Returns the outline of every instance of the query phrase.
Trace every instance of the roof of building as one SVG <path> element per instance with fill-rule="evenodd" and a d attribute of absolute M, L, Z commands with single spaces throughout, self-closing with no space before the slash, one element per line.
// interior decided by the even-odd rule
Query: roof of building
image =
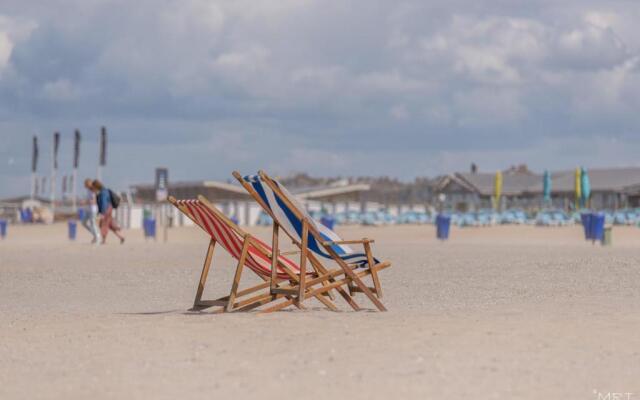
<path fill-rule="evenodd" d="M 596 191 L 607 192 L 626 192 L 640 190 L 640 167 L 628 167 L 624 168 L 598 168 L 586 170 L 589 176 L 592 193 Z M 543 174 L 510 170 L 503 173 L 503 187 L 502 194 L 507 195 L 519 195 L 529 193 L 541 193 L 543 189 Z M 438 186 L 438 190 L 442 190 L 451 182 L 455 182 L 468 190 L 484 196 L 490 196 L 494 194 L 495 173 L 455 173 L 442 178 Z M 575 170 L 551 172 L 552 184 L 552 192 L 573 192 L 575 185 Z"/>
<path fill-rule="evenodd" d="M 640 185 L 640 167 L 629 167 L 625 168 L 611 168 L 591 169 L 587 170 L 592 191 L 603 191 L 622 192 L 631 187 Z M 573 192 L 575 185 L 575 170 L 570 171 L 562 171 L 552 174 L 552 190 L 560 192 Z"/>
<path fill-rule="evenodd" d="M 347 194 L 357 192 L 370 190 L 370 184 L 338 184 L 311 187 L 289 188 L 294 195 L 304 199 L 316 199 Z M 213 181 L 178 181 L 169 183 L 169 190 L 183 189 L 188 188 L 212 188 L 237 194 L 244 195 L 248 195 L 244 188 L 239 185 L 229 183 Z M 150 184 L 132 185 L 135 190 L 154 190 L 156 185 Z"/>
<path fill-rule="evenodd" d="M 516 195 L 527 191 L 537 183 L 541 181 L 541 176 L 529 173 L 503 173 L 502 193 L 505 195 Z M 467 183 L 472 187 L 480 194 L 489 196 L 494 193 L 495 177 L 495 173 L 456 173 L 455 175 L 461 180 Z"/>
<path fill-rule="evenodd" d="M 345 185 L 336 185 L 307 188 L 299 188 L 291 190 L 294 195 L 304 199 L 314 199 L 334 196 L 357 192 L 367 191 L 371 188 L 369 184 L 347 184 Z"/>
<path fill-rule="evenodd" d="M 176 182 L 169 182 L 169 189 L 187 188 L 198 187 L 213 188 L 227 191 L 239 194 L 246 194 L 246 192 L 241 186 L 232 184 L 230 183 L 214 181 L 180 181 Z M 151 190 L 155 189 L 155 184 L 139 184 L 137 185 L 132 185 L 132 188 L 143 190 Z"/>

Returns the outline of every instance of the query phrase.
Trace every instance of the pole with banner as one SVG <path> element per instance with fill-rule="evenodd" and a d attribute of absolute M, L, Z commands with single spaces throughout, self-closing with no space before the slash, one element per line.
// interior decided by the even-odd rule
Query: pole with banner
<path fill-rule="evenodd" d="M 167 211 L 165 205 L 168 195 L 168 168 L 156 168 L 156 178 L 155 182 L 156 196 L 156 200 L 160 205 L 161 214 L 163 229 L 163 241 L 167 243 L 168 237 L 168 218 Z"/>
<path fill-rule="evenodd" d="M 106 167 L 107 153 L 107 136 L 106 127 L 103 126 L 101 129 L 100 140 L 100 145 L 99 164 L 97 174 L 97 179 L 101 181 L 102 179 L 102 170 L 105 165 Z"/>
<path fill-rule="evenodd" d="M 55 212 L 56 190 L 56 176 L 58 167 L 57 156 L 59 148 L 60 140 L 60 136 L 59 132 L 55 132 L 53 136 L 52 157 L 52 169 L 50 186 L 51 188 L 50 196 L 51 200 L 52 214 L 55 221 Z"/>
<path fill-rule="evenodd" d="M 37 166 L 39 153 L 37 136 L 33 136 L 32 154 L 31 173 L 32 171 L 31 182 L 31 199 L 33 200 L 37 194 L 38 187 L 36 174 L 37 170 Z"/>
<path fill-rule="evenodd" d="M 80 131 L 76 129 L 74 133 L 74 151 L 73 164 L 72 187 L 72 202 L 73 212 L 77 214 L 77 175 L 79 164 L 80 148 L 80 144 L 81 138 Z"/>

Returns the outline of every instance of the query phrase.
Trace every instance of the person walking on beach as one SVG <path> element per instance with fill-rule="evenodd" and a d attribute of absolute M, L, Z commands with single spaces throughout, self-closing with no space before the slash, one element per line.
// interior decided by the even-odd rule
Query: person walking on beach
<path fill-rule="evenodd" d="M 92 185 L 94 181 L 91 179 L 86 179 L 83 184 L 88 191 L 87 205 L 82 222 L 82 225 L 90 232 L 93 237 L 91 244 L 99 244 L 101 241 L 101 235 L 97 225 L 98 209 L 96 199 L 96 197 L 93 193 Z"/>
<path fill-rule="evenodd" d="M 119 233 L 120 228 L 116 223 L 113 216 L 114 209 L 117 208 L 119 201 L 114 193 L 103 185 L 99 180 L 94 180 L 92 183 L 92 189 L 96 196 L 97 205 L 100 216 L 99 222 L 103 245 L 106 241 L 106 237 L 110 229 L 120 240 L 122 245 L 126 239 Z"/>

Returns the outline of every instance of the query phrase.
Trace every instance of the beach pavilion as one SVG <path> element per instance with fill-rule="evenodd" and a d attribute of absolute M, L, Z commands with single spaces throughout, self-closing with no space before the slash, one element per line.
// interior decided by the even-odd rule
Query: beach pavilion
<path fill-rule="evenodd" d="M 197 198 L 198 195 L 202 195 L 218 206 L 224 213 L 236 219 L 240 225 L 255 225 L 261 209 L 241 186 L 231 183 L 206 180 L 208 181 L 186 181 L 169 183 L 168 194 L 179 199 Z M 309 187 L 287 187 L 309 210 L 316 211 L 325 210 L 331 213 L 341 212 L 350 210 L 361 211 L 363 204 L 363 194 L 370 190 L 370 185 L 361 183 L 350 183 L 342 181 L 333 184 Z M 153 204 L 156 200 L 155 186 L 151 184 L 132 185 L 131 189 L 136 203 L 147 204 Z"/>

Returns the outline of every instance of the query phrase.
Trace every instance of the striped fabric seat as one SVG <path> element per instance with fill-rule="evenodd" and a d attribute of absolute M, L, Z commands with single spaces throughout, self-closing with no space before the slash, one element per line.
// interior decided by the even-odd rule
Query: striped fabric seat
<path fill-rule="evenodd" d="M 243 176 L 244 181 L 251 185 L 277 220 L 278 223 L 291 235 L 301 242 L 302 230 L 302 222 L 283 200 L 278 193 L 274 192 L 262 179 L 259 175 Z M 333 242 L 342 241 L 342 238 L 336 233 L 313 219 L 308 213 L 305 208 L 294 196 L 289 193 L 285 187 L 275 180 L 272 180 L 297 210 L 305 216 L 320 234 L 324 241 L 331 241 Z M 332 244 L 332 249 L 339 255 L 341 259 L 350 264 L 360 267 L 368 267 L 368 260 L 366 254 L 354 252 L 352 248 L 346 245 Z M 332 257 L 310 232 L 308 235 L 308 248 L 316 254 L 327 259 L 332 259 Z M 374 258 L 374 263 L 379 264 L 378 260 Z"/>
<path fill-rule="evenodd" d="M 206 232 L 233 257 L 240 260 L 244 240 L 237 232 L 228 225 L 228 222 L 216 215 L 198 200 L 177 200 L 177 204 L 185 207 L 188 211 L 192 220 Z M 262 251 L 252 244 L 250 244 L 248 250 L 246 264 L 251 270 L 260 275 L 266 277 L 270 277 L 272 260 Z M 300 270 L 299 266 L 291 260 L 283 256 L 279 256 L 278 260 L 280 265 L 284 265 L 294 273 L 299 274 Z M 255 237 L 251 238 L 260 244 L 266 252 L 271 253 L 271 247 L 266 244 Z M 278 278 L 283 279 L 288 279 L 290 278 L 279 265 L 278 270 Z"/>

